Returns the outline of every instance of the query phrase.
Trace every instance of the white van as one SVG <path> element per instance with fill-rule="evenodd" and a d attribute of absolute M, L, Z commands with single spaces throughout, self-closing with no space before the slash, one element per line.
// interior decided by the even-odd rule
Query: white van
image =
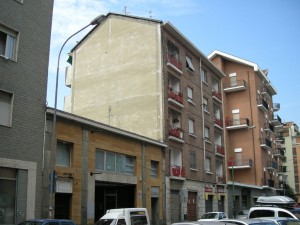
<path fill-rule="evenodd" d="M 146 208 L 122 208 L 120 209 L 113 209 L 107 210 L 106 214 L 102 217 L 96 222 L 96 225 L 150 225 L 150 222 L 147 210 Z"/>
<path fill-rule="evenodd" d="M 274 206 L 275 207 L 260 206 L 256 206 L 251 208 L 250 208 L 248 216 L 249 219 L 255 218 L 268 217 L 281 217 L 299 219 L 293 213 L 285 209 Z"/>

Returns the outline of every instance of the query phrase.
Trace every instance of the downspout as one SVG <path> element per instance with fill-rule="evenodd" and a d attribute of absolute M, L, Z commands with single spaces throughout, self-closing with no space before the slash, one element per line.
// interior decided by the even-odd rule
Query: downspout
<path fill-rule="evenodd" d="M 255 166 L 256 157 L 255 154 L 256 149 L 255 148 L 254 133 L 253 128 L 251 128 L 252 132 L 252 141 L 254 152 L 253 150 L 254 156 L 254 161 L 252 165 Z M 248 84 L 249 86 L 248 90 L 249 96 L 250 106 L 252 109 L 251 105 L 252 107 L 251 97 L 250 86 L 249 71 L 247 71 Z M 251 108 L 250 112 L 252 124 L 253 127 L 253 115 L 252 110 Z M 254 177 L 255 175 L 255 180 L 256 184 L 258 184 L 257 180 L 256 171 L 255 172 Z"/>
<path fill-rule="evenodd" d="M 202 82 L 203 84 L 202 77 L 202 62 L 200 57 L 200 84 L 201 100 L 202 123 L 202 133 L 203 149 L 203 157 L 204 173 L 204 194 L 205 196 L 206 179 L 206 156 L 205 139 L 205 132 L 204 115 L 203 98 L 203 89 Z"/>

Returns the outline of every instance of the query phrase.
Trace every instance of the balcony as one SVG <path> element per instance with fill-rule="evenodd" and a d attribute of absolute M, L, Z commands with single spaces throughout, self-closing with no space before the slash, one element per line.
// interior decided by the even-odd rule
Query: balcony
<path fill-rule="evenodd" d="M 214 126 L 218 128 L 223 130 L 223 120 L 222 119 L 218 119 L 214 117 Z"/>
<path fill-rule="evenodd" d="M 220 157 L 225 157 L 225 152 L 224 147 L 219 145 L 215 145 L 215 155 L 222 156 Z"/>
<path fill-rule="evenodd" d="M 265 149 L 268 150 L 272 148 L 272 142 L 266 138 L 260 138 L 260 146 Z"/>
<path fill-rule="evenodd" d="M 277 158 L 285 159 L 286 158 L 285 155 L 285 151 L 281 149 L 276 149 L 273 154 L 274 157 L 279 157 Z"/>
<path fill-rule="evenodd" d="M 276 170 L 278 168 L 278 164 L 274 161 L 271 161 L 267 162 L 267 169 L 270 170 Z"/>
<path fill-rule="evenodd" d="M 171 67 L 172 69 L 181 74 L 182 74 L 182 63 L 179 62 L 179 59 L 175 58 L 177 57 L 171 56 L 167 56 L 167 65 Z"/>
<path fill-rule="evenodd" d="M 273 115 L 273 119 L 272 117 L 271 122 L 274 126 L 278 126 L 282 124 L 281 118 L 277 115 Z"/>
<path fill-rule="evenodd" d="M 257 104 L 258 108 L 264 112 L 268 112 L 269 106 L 268 108 L 268 104 L 264 99 L 260 98 L 258 99 L 257 100 Z"/>
<path fill-rule="evenodd" d="M 280 135 L 277 135 L 275 140 L 276 142 L 285 143 L 285 139 L 282 134 L 278 134 Z"/>
<path fill-rule="evenodd" d="M 246 84 L 245 80 L 238 80 L 236 81 L 226 82 L 223 84 L 224 90 L 224 92 L 229 93 L 231 92 L 242 91 L 246 89 Z"/>
<path fill-rule="evenodd" d="M 280 109 L 280 103 L 273 103 L 273 112 L 279 111 Z"/>
<path fill-rule="evenodd" d="M 170 176 L 174 177 L 183 178 L 185 177 L 185 168 L 181 166 L 175 165 L 171 165 L 170 172 Z"/>
<path fill-rule="evenodd" d="M 278 174 L 282 174 L 287 172 L 287 166 L 278 166 Z"/>
<path fill-rule="evenodd" d="M 178 91 L 176 91 L 171 87 L 169 87 L 168 94 L 168 101 L 173 104 L 182 108 L 183 108 L 183 96 L 182 92 Z"/>
<path fill-rule="evenodd" d="M 73 66 L 68 66 L 67 68 L 66 66 L 65 77 L 65 85 L 70 88 L 72 85 L 73 70 Z"/>
<path fill-rule="evenodd" d="M 228 163 L 228 169 L 247 169 L 252 167 L 253 163 L 252 159 L 248 159 L 244 160 L 229 160 Z"/>
<path fill-rule="evenodd" d="M 267 122 L 265 124 L 265 129 L 264 127 L 265 132 L 270 133 L 274 133 L 274 127 L 271 123 Z"/>
<path fill-rule="evenodd" d="M 219 185 L 223 185 L 224 184 L 225 186 L 226 182 L 226 177 L 225 176 L 221 176 L 217 175 L 216 178 L 216 183 Z"/>
<path fill-rule="evenodd" d="M 169 139 L 172 140 L 182 143 L 184 143 L 183 136 L 183 132 L 181 128 L 175 127 L 171 127 L 169 131 Z"/>
<path fill-rule="evenodd" d="M 267 98 L 271 99 L 272 98 L 272 94 L 271 93 L 266 86 L 263 86 L 261 90 L 262 95 Z"/>
<path fill-rule="evenodd" d="M 212 92 L 212 98 L 219 102 L 220 104 L 222 101 L 222 95 L 220 91 L 213 89 Z"/>
<path fill-rule="evenodd" d="M 249 126 L 250 122 L 248 118 L 232 119 L 227 118 L 226 121 L 226 128 L 227 130 L 231 130 L 244 129 L 249 128 Z"/>
<path fill-rule="evenodd" d="M 275 184 L 274 180 L 270 179 L 267 179 L 263 178 L 262 180 L 262 184 L 263 188 L 274 188 L 275 187 L 274 183 Z"/>
<path fill-rule="evenodd" d="M 286 150 L 285 144 L 279 143 L 281 142 L 276 142 L 276 149 L 285 151 L 285 148 Z"/>

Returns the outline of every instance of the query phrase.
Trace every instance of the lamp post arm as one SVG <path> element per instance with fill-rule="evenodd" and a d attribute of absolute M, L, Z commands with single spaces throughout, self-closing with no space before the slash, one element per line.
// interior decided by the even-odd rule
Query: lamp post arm
<path fill-rule="evenodd" d="M 67 42 L 74 36 L 76 35 L 91 25 L 96 25 L 103 21 L 106 17 L 102 15 L 100 15 L 93 20 L 87 25 L 82 28 L 67 38 L 65 42 L 63 44 L 60 50 L 58 55 L 57 68 L 56 76 L 55 93 L 54 108 L 53 115 L 52 136 L 52 140 L 51 145 L 52 149 L 51 154 L 51 165 L 50 188 L 50 196 L 49 211 L 49 215 L 51 219 L 53 216 L 53 196 L 54 192 L 53 188 L 54 184 L 54 175 L 53 177 L 54 171 L 54 151 L 55 153 L 57 143 L 56 142 L 56 127 L 57 107 L 58 86 L 59 75 L 60 59 L 62 51 Z"/>

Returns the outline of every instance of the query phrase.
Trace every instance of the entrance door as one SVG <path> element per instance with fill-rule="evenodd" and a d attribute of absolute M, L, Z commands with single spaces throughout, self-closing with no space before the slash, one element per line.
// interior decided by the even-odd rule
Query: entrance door
<path fill-rule="evenodd" d="M 208 195 L 206 200 L 205 201 L 205 212 L 212 212 L 213 210 L 213 195 Z"/>
<path fill-rule="evenodd" d="M 70 207 L 71 197 L 72 195 L 68 193 L 56 193 L 55 196 L 55 210 L 54 215 L 55 219 L 70 219 Z"/>
<path fill-rule="evenodd" d="M 196 221 L 197 219 L 197 213 L 196 209 L 197 199 L 197 193 L 195 192 L 188 192 L 188 196 L 187 209 L 187 220 L 190 221 Z"/>
<path fill-rule="evenodd" d="M 224 201 L 225 196 L 224 198 L 224 196 L 220 196 L 220 200 L 218 202 L 218 211 L 223 212 L 225 212 Z"/>
<path fill-rule="evenodd" d="M 151 224 L 154 225 L 159 225 L 159 215 L 158 202 L 159 204 L 158 198 L 151 198 Z"/>

